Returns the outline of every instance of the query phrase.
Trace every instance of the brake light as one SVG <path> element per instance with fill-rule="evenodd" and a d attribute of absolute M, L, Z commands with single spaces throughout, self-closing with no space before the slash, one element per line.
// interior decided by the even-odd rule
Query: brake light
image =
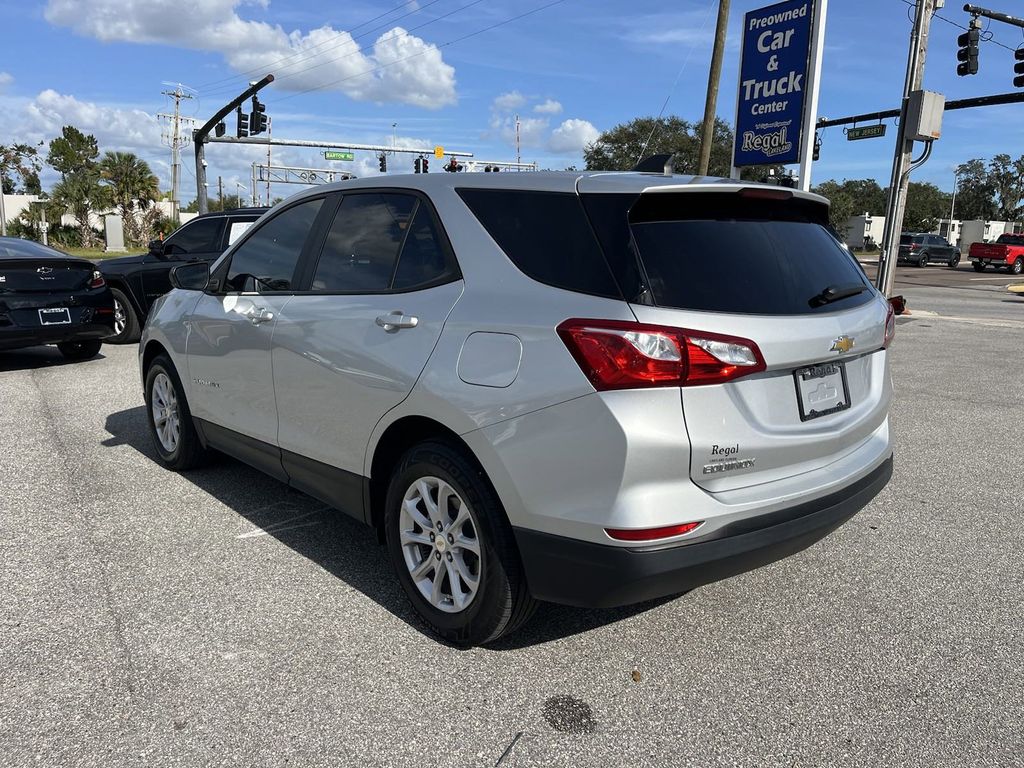
<path fill-rule="evenodd" d="M 702 525 L 704 521 L 697 521 L 676 525 L 645 529 L 604 529 L 610 538 L 622 541 L 642 541 L 647 542 L 682 535 L 690 532 Z"/>
<path fill-rule="evenodd" d="M 914 243 L 912 242 L 909 247 L 911 251 L 916 250 L 920 247 L 918 243 Z"/>
<path fill-rule="evenodd" d="M 756 187 L 749 187 L 740 190 L 738 193 L 740 197 L 751 199 L 787 200 L 793 197 L 793 193 L 787 189 L 779 189 Z"/>
<path fill-rule="evenodd" d="M 888 348 L 894 338 L 895 332 L 895 312 L 893 304 L 890 301 L 887 305 L 887 312 L 884 335 L 883 348 Z"/>
<path fill-rule="evenodd" d="M 105 280 L 101 272 L 97 270 L 94 270 L 91 279 L 89 283 L 89 288 L 93 289 L 98 288 L 105 286 Z"/>
<path fill-rule="evenodd" d="M 766 369 L 766 364 L 756 344 L 748 339 L 692 330 L 622 321 L 571 319 L 559 324 L 557 331 L 583 372 L 598 391 L 634 388 L 669 386 L 690 386 L 722 383 Z"/>

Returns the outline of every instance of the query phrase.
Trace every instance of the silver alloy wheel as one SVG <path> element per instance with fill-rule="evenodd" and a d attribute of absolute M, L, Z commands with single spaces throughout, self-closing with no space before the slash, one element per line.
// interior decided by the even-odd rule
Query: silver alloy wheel
<path fill-rule="evenodd" d="M 178 445 L 180 434 L 180 419 L 176 393 L 170 379 L 165 373 L 161 372 L 156 375 L 153 381 L 151 396 L 151 408 L 153 421 L 158 438 L 165 451 L 172 454 Z"/>
<path fill-rule="evenodd" d="M 114 301 L 114 329 L 115 335 L 119 336 L 124 333 L 127 323 L 126 311 L 123 303 L 115 298 Z"/>
<path fill-rule="evenodd" d="M 482 566 L 480 542 L 473 514 L 469 506 L 448 483 L 436 477 L 428 476 L 416 480 L 405 492 L 399 517 L 400 544 L 405 562 L 413 581 L 425 599 L 434 607 L 446 613 L 458 613 L 469 606 L 479 590 Z"/>

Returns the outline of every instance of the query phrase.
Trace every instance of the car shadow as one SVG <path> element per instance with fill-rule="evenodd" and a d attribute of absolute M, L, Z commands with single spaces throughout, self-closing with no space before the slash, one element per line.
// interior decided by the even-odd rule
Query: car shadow
<path fill-rule="evenodd" d="M 235 459 L 218 454 L 209 466 L 180 474 L 186 479 L 230 508 L 256 528 L 247 535 L 269 535 L 357 590 L 412 627 L 433 639 L 438 639 L 412 609 L 373 530 L 351 518 Z M 515 650 L 541 644 L 615 623 L 646 611 L 675 598 L 669 597 L 632 606 L 614 609 L 585 609 L 542 603 L 533 618 L 520 631 L 487 646 L 494 650 Z M 144 405 L 111 414 L 106 418 L 105 427 L 110 437 L 101 443 L 106 447 L 128 445 L 155 462 L 157 457 L 149 432 Z"/>
<path fill-rule="evenodd" d="M 102 352 L 93 357 L 86 360 L 75 361 L 64 358 L 56 346 L 45 345 L 6 351 L 0 350 L 0 372 L 49 368 L 65 365 L 80 365 L 104 359 Z"/>

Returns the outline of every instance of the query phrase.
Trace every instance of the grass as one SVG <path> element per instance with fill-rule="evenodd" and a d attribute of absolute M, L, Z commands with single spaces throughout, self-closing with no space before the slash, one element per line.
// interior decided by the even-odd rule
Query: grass
<path fill-rule="evenodd" d="M 71 255 L 95 261 L 138 253 L 140 253 L 145 249 L 129 249 L 124 252 L 107 252 L 101 248 L 97 249 L 77 248 L 65 248 L 57 246 L 58 250 L 61 250 Z"/>

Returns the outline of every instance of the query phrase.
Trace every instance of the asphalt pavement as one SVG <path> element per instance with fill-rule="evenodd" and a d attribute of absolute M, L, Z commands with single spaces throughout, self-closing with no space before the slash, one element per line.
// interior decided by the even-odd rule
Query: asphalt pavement
<path fill-rule="evenodd" d="M 906 286 L 913 314 L 899 319 L 894 352 L 896 467 L 892 482 L 871 505 L 819 545 L 779 563 L 672 599 L 622 610 L 592 611 L 544 605 L 525 630 L 494 647 L 460 651 L 436 642 L 415 618 L 370 531 L 231 459 L 181 476 L 159 468 L 146 429 L 134 347 L 104 347 L 102 359 L 64 365 L 53 347 L 0 355 L 0 766 L 531 766 L 1009 766 L 1024 762 L 1024 610 L 1024 502 L 1019 405 L 1024 399 L 1024 300 L 1002 305 L 997 291 Z M 974 302 L 988 303 L 996 324 L 983 323 Z M 928 304 L 929 291 L 945 292 L 939 304 Z"/>

